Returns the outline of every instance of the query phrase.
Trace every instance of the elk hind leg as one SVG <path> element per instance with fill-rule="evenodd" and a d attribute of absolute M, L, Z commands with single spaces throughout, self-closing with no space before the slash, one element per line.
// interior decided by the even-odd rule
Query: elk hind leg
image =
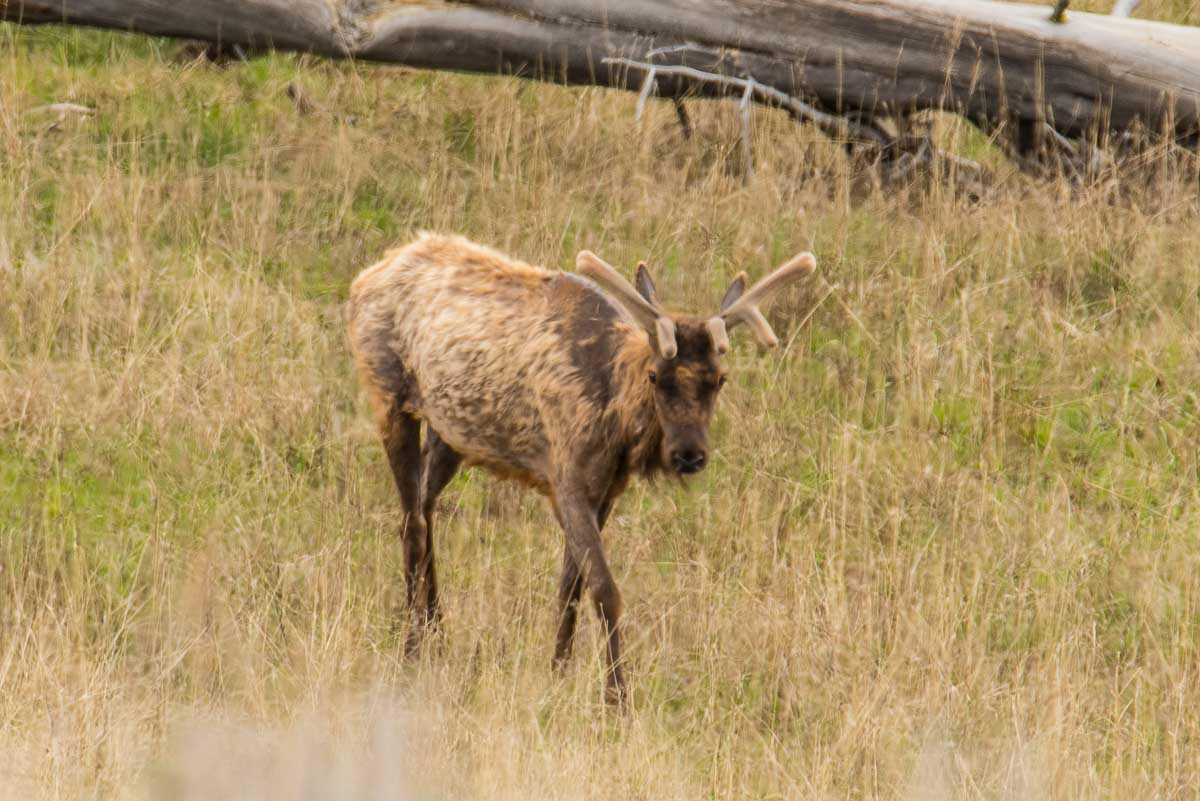
<path fill-rule="evenodd" d="M 434 560 L 433 537 L 433 516 L 438 496 L 456 473 L 463 458 L 440 438 L 437 433 L 427 427 L 422 454 L 421 487 L 421 501 L 425 543 L 424 550 L 423 577 L 425 593 L 425 604 L 424 621 L 427 626 L 436 628 L 440 622 L 441 615 L 438 600 L 438 590 Z"/>
<path fill-rule="evenodd" d="M 405 651 L 410 655 L 417 651 L 428 623 L 426 619 L 428 590 L 425 574 L 428 546 L 425 523 L 420 504 L 421 462 L 420 453 L 420 423 L 418 419 L 394 406 L 382 418 L 381 433 L 390 466 L 400 498 L 402 513 L 400 535 L 405 559 L 406 605 L 405 612 L 411 621 Z"/>

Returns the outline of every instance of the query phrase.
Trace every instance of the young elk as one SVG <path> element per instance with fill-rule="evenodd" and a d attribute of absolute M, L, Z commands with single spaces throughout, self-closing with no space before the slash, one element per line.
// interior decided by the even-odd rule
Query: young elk
<path fill-rule="evenodd" d="M 360 376 L 369 394 L 403 509 L 401 532 L 406 564 L 407 604 L 413 619 L 406 647 L 411 653 L 440 617 L 433 554 L 432 521 L 436 498 L 461 465 L 480 465 L 503 477 L 518 480 L 547 496 L 565 536 L 554 665 L 559 666 L 570 656 L 580 595 L 585 583 L 607 636 L 607 699 L 618 703 L 626 695 L 620 659 L 621 598 L 603 552 L 600 531 L 631 475 L 669 471 L 682 476 L 702 470 L 708 461 L 707 431 L 725 372 L 720 359 L 729 346 L 727 331 L 744 322 L 765 347 L 778 342 L 759 308 L 785 287 L 816 269 L 812 254 L 801 253 L 747 290 L 744 272 L 732 282 L 716 315 L 704 319 L 665 312 L 644 263 L 638 266 L 635 289 L 615 269 L 587 250 L 577 254 L 579 275 L 536 268 L 460 238 L 426 235 L 362 272 L 351 285 L 348 331 Z M 425 443 L 420 445 L 420 421 L 426 421 Z"/>

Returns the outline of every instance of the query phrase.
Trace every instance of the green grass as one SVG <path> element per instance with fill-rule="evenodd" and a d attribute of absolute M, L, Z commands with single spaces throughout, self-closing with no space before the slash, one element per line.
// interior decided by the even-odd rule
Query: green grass
<path fill-rule="evenodd" d="M 221 68 L 178 60 L 173 42 L 88 32 L 0 29 L 0 798 L 364 797 L 375 773 L 395 764 L 420 798 L 1183 798 L 1199 769 L 1196 657 L 1200 633 L 1197 321 L 1200 317 L 1200 237 L 1194 184 L 1168 183 L 1124 199 L 1014 178 L 973 206 L 937 185 L 878 189 L 854 175 L 838 148 L 770 111 L 755 112 L 756 176 L 740 179 L 737 113 L 726 104 L 694 102 L 695 138 L 681 142 L 671 109 L 651 104 L 639 126 L 630 96 L 274 55 Z M 739 269 L 756 276 L 803 247 L 816 251 L 820 274 L 771 309 L 783 348 L 765 355 L 739 335 L 713 435 L 713 466 L 693 481 L 634 485 L 605 534 L 627 608 L 634 709 L 622 720 L 601 707 L 597 625 L 588 619 L 566 676 L 549 672 L 561 538 L 542 500 L 467 471 L 445 493 L 436 534 L 447 630 L 414 664 L 404 661 L 392 614 L 402 596 L 395 491 L 350 368 L 341 305 L 355 273 L 420 229 L 454 231 L 550 267 L 567 267 L 585 246 L 626 267 L 647 258 L 672 306 L 706 311 Z M 54 123 L 35 107 L 66 100 L 96 108 L 93 116 Z M 1187 21 L 1191 7 L 1150 5 L 1146 13 Z M 285 90 L 299 82 L 315 109 L 301 114 Z M 346 764 L 335 783 L 310 766 Z M 984 144 L 951 128 L 964 153 Z"/>

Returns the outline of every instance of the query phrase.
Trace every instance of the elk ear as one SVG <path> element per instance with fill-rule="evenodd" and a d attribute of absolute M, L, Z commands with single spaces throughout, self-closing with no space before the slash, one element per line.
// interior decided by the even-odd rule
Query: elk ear
<path fill-rule="evenodd" d="M 635 282 L 636 288 L 639 293 L 646 301 L 655 306 L 661 306 L 656 293 L 656 288 L 649 272 L 646 261 L 640 261 L 637 266 Z"/>
<path fill-rule="evenodd" d="M 742 270 L 735 278 L 726 291 L 720 303 L 720 312 L 724 312 L 735 302 L 741 297 L 744 292 L 748 279 L 748 274 Z"/>

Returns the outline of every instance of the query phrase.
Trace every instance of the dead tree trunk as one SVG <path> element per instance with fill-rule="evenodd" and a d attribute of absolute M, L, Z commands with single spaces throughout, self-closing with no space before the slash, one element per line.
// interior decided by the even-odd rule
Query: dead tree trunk
<path fill-rule="evenodd" d="M 1051 22 L 1048 7 L 970 0 L 669 0 L 596 3 L 591 0 L 487 0 L 430 6 L 359 0 L 0 0 L 0 18 L 22 24 L 65 23 L 203 40 L 223 47 L 274 48 L 429 68 L 505 74 L 567 83 L 622 87 L 667 98 L 734 95 L 779 108 L 884 161 L 932 150 L 928 140 L 900 134 L 913 112 L 936 110 L 958 113 L 995 138 L 1026 170 L 1042 170 L 1051 162 L 1081 173 L 1095 166 L 1101 149 L 1132 141 L 1130 133 L 1195 149 L 1200 142 L 1200 29 L 1075 12 L 1064 23 Z"/>

